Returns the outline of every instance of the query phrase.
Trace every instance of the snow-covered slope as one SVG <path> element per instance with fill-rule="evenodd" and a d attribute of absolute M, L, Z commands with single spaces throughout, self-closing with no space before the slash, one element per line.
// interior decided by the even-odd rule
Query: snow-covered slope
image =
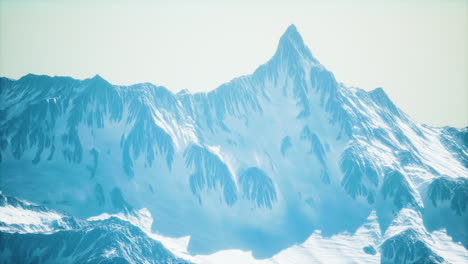
<path fill-rule="evenodd" d="M 290 251 L 319 262 L 326 262 L 327 254 L 350 256 L 336 261 L 363 262 L 351 256 L 366 256 L 369 262 L 419 263 L 449 261 L 450 257 L 467 260 L 468 214 L 468 128 L 436 128 L 416 123 L 395 105 L 380 87 L 370 92 L 340 84 L 332 74 L 314 58 L 294 26 L 290 26 L 281 38 L 275 55 L 251 75 L 239 77 L 210 92 L 193 94 L 183 90 L 175 95 L 165 88 L 146 83 L 129 86 L 114 86 L 99 76 L 84 80 L 61 77 L 27 75 L 18 80 L 0 78 L 0 188 L 3 193 L 31 201 L 73 216 L 85 218 L 103 214 L 130 213 L 145 207 L 155 217 L 151 230 L 166 237 L 191 237 L 186 250 L 188 255 L 211 256 L 230 250 L 251 251 L 255 259 L 274 259 Z M 398 219 L 410 213 L 418 228 L 410 227 L 389 237 L 392 229 L 404 226 Z M 363 232 L 377 235 L 360 236 Z"/>
<path fill-rule="evenodd" d="M 176 257 L 159 242 L 149 237 L 139 228 L 126 221 L 113 217 L 102 220 L 86 221 L 63 215 L 50 210 L 43 206 L 39 206 L 7 196 L 0 194 L 1 205 L 0 210 L 0 263 L 178 263 L 190 263 L 182 259 Z"/>

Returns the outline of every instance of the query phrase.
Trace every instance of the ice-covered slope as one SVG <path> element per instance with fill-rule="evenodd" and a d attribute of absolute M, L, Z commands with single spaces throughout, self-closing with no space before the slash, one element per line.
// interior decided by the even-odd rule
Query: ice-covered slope
<path fill-rule="evenodd" d="M 82 81 L 70 78 L 28 75 L 18 80 L 0 78 L 0 187 L 3 193 L 32 201 L 71 215 L 86 218 L 104 213 L 128 212 L 146 207 L 154 217 L 153 230 L 170 237 L 191 236 L 187 251 L 191 254 L 205 255 L 228 249 L 251 251 L 256 258 L 270 258 L 295 245 L 305 243 L 318 232 L 325 239 L 358 232 L 374 213 L 382 237 L 398 223 L 394 221 L 402 211 L 413 210 L 422 228 L 401 234 L 409 239 L 394 239 L 413 253 L 414 244 L 403 242 L 428 233 L 434 235 L 443 230 L 455 241 L 468 247 L 468 215 L 466 205 L 468 198 L 468 129 L 427 127 L 413 121 L 395 105 L 380 87 L 370 92 L 340 84 L 332 74 L 314 58 L 294 26 L 290 26 L 281 38 L 275 55 L 251 75 L 239 77 L 210 92 L 193 94 L 186 91 L 174 94 L 165 88 L 146 83 L 129 86 L 113 86 L 99 76 Z M 387 248 L 371 241 L 364 241 L 373 246 L 377 256 Z M 382 254 L 382 260 L 399 261 L 389 255 Z M 436 260 L 437 253 L 427 253 L 427 259 Z M 420 241 L 434 252 L 424 239 Z"/>

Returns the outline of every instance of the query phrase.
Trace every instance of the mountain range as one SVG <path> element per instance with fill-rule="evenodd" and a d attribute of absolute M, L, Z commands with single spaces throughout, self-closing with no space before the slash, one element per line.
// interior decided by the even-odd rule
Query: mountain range
<path fill-rule="evenodd" d="M 382 88 L 367 91 L 340 83 L 312 54 L 295 27 L 291 24 L 283 35 L 272 58 L 249 75 L 236 78 L 209 92 L 193 94 L 186 90 L 174 93 L 164 87 L 144 83 L 127 86 L 113 85 L 98 75 L 86 80 L 30 74 L 16 80 L 0 77 L 0 262 L 41 263 L 224 263 L 228 262 L 275 263 L 468 263 L 468 128 L 433 127 L 417 123 L 395 105 Z"/>

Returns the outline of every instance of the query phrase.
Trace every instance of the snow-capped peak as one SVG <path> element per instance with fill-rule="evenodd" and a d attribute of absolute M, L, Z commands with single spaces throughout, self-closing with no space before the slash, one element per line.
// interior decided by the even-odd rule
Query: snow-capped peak
<path fill-rule="evenodd" d="M 277 50 L 275 56 L 276 57 L 288 58 L 296 60 L 300 58 L 304 59 L 309 60 L 315 63 L 319 63 L 312 55 L 309 49 L 305 44 L 302 37 L 293 23 L 287 29 L 280 39 Z"/>

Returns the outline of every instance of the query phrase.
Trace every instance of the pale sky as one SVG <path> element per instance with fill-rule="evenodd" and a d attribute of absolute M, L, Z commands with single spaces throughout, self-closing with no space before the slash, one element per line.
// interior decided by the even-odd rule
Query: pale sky
<path fill-rule="evenodd" d="M 82 79 L 99 74 L 114 84 L 130 84 L 148 82 L 164 86 L 175 92 L 185 88 L 193 92 L 211 90 L 235 77 L 252 73 L 258 66 L 266 62 L 274 53 L 280 37 L 289 24 L 295 24 L 314 56 L 326 67 L 334 73 L 339 82 L 369 90 L 382 86 L 394 102 L 414 119 L 425 124 L 440 126 L 448 125 L 460 127 L 468 125 L 468 0 L 372 0 L 349 1 L 343 0 L 321 1 L 305 0 L 271 1 L 209 1 L 172 1 L 116 0 L 112 1 L 24 0 L 0 0 L 0 76 L 17 79 L 28 73 L 67 76 Z"/>

